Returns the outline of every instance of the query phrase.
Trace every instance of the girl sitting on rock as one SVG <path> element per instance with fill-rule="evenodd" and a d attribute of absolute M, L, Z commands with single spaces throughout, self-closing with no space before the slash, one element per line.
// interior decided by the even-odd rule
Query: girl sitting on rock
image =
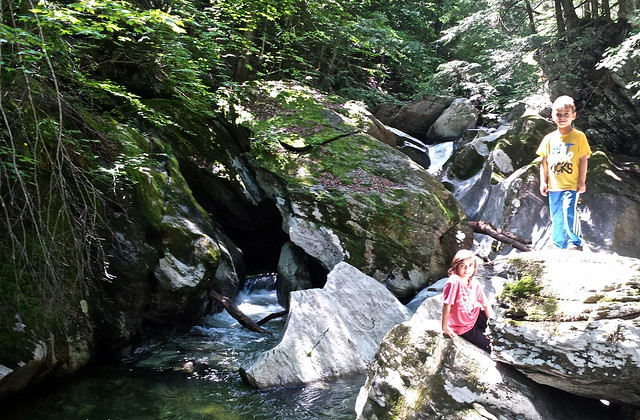
<path fill-rule="evenodd" d="M 442 331 L 449 336 L 453 337 L 458 335 L 484 350 L 490 352 L 490 340 L 485 334 L 487 319 L 491 317 L 491 309 L 487 298 L 479 281 L 474 278 L 477 263 L 474 254 L 468 250 L 459 250 L 454 257 L 451 266 L 448 272 L 449 278 L 444 287 L 443 294 Z"/>

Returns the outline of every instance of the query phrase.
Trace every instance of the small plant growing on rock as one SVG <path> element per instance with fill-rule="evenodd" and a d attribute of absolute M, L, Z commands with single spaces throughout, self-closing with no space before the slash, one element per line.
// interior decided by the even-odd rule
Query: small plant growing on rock
<path fill-rule="evenodd" d="M 506 312 L 506 316 L 515 319 L 540 320 L 549 316 L 555 313 L 557 308 L 557 299 L 551 296 L 546 296 L 543 292 L 543 288 L 539 280 L 542 275 L 542 267 L 534 263 L 514 259 L 512 268 L 508 274 L 511 281 L 505 283 L 503 290 L 498 299 L 509 308 Z"/>

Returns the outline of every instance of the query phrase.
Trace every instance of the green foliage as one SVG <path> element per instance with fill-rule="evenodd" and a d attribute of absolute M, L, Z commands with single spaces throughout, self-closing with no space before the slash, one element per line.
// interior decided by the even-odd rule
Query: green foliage
<path fill-rule="evenodd" d="M 447 62 L 439 66 L 427 82 L 423 84 L 423 89 L 428 92 L 468 98 L 486 114 L 501 112 L 508 103 L 535 92 L 539 83 L 537 65 L 533 59 L 534 53 L 544 40 L 540 35 L 531 33 L 530 27 L 524 24 L 521 9 L 509 7 L 506 13 L 499 0 L 495 1 L 476 2 L 466 8 L 462 18 L 443 30 L 438 42 L 442 49 L 441 53 L 447 57 Z M 505 25 L 506 20 L 514 22 L 512 26 Z"/>
<path fill-rule="evenodd" d="M 512 300 L 531 299 L 539 296 L 542 288 L 536 283 L 536 279 L 531 276 L 527 275 L 512 283 L 506 283 L 503 290 L 503 296 L 508 297 Z"/>
<path fill-rule="evenodd" d="M 621 44 L 606 51 L 602 60 L 598 63 L 597 68 L 601 69 L 605 68 L 611 70 L 612 72 L 622 74 L 632 80 L 628 83 L 627 88 L 633 91 L 633 98 L 640 99 L 640 32 L 635 32 L 625 39 Z M 635 70 L 632 75 L 624 75 L 626 67 L 630 67 Z M 634 66 L 626 66 L 630 62 L 634 62 Z"/>

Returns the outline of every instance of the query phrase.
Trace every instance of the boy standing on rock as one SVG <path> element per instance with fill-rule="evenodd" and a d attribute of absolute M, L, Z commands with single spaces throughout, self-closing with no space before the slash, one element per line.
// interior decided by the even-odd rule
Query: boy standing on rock
<path fill-rule="evenodd" d="M 552 105 L 552 119 L 558 128 L 544 137 L 536 153 L 542 157 L 540 168 L 540 194 L 549 197 L 549 205 L 552 224 L 552 238 L 556 248 L 582 250 L 583 244 L 579 216 L 577 210 L 578 195 L 586 191 L 587 160 L 591 153 L 590 147 L 584 133 L 571 126 L 576 117 L 576 109 L 573 99 L 568 96 L 559 96 Z"/>

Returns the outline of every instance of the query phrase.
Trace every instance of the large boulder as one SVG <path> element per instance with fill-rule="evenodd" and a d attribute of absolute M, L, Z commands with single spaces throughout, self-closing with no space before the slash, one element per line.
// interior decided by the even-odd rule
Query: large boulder
<path fill-rule="evenodd" d="M 128 357 L 133 345 L 139 344 L 140 340 L 169 329 L 186 328 L 203 315 L 208 301 L 207 291 L 214 287 L 221 293 L 234 296 L 240 283 L 236 269 L 237 264 L 231 244 L 225 236 L 214 228 L 207 213 L 194 198 L 191 190 L 182 175 L 176 157 L 167 151 L 161 162 L 149 163 L 153 170 L 135 172 L 135 182 L 125 196 L 128 212 L 114 211 L 112 221 L 114 233 L 109 245 L 110 263 L 111 281 L 100 286 L 112 302 L 108 309 L 110 316 L 104 316 L 103 334 L 110 337 L 114 354 L 120 352 L 122 357 Z M 136 136 L 140 155 L 150 146 L 146 140 Z M 131 154 L 135 149 L 130 144 Z M 140 282 L 141 277 L 149 280 Z"/>
<path fill-rule="evenodd" d="M 561 250 L 550 250 L 545 252 L 525 253 L 516 257 L 499 259 L 494 262 L 494 270 L 508 277 L 501 298 L 508 306 L 504 317 L 498 317 L 492 327 L 492 358 L 510 364 L 537 382 L 579 395 L 640 406 L 639 386 L 640 380 L 640 260 L 600 254 L 572 252 Z"/>
<path fill-rule="evenodd" d="M 382 104 L 377 106 L 373 111 L 377 118 L 385 124 L 398 129 L 420 140 L 424 141 L 431 126 L 451 104 L 454 98 L 438 96 L 427 96 L 419 100 L 402 105 L 394 104 Z"/>
<path fill-rule="evenodd" d="M 599 403 L 558 392 L 528 379 L 509 366 L 496 363 L 488 354 L 461 338 L 447 339 L 441 332 L 439 319 L 435 318 L 431 309 L 433 305 L 441 306 L 440 295 L 425 301 L 410 320 L 393 328 L 384 339 L 368 372 L 367 378 L 356 403 L 357 419 L 430 419 L 435 418 L 458 419 L 523 419 L 530 420 L 561 419 L 615 419 L 615 412 L 609 412 Z"/>
<path fill-rule="evenodd" d="M 283 220 L 283 228 L 292 242 L 318 261 L 329 271 L 341 261 L 346 261 L 384 284 L 398 297 L 408 297 L 445 273 L 455 248 L 471 245 L 472 235 L 461 207 L 441 183 L 402 153 L 366 134 L 371 121 L 367 112 L 351 103 L 341 103 L 304 88 L 277 83 L 265 83 L 251 88 L 252 101 L 248 109 L 242 109 L 243 123 L 255 133 L 251 149 L 258 181 L 265 192 L 277 205 Z"/>
<path fill-rule="evenodd" d="M 640 234 L 640 189 L 638 188 L 640 168 L 640 158 L 607 154 L 603 152 L 594 152 L 589 160 L 589 168 L 587 178 L 587 191 L 581 195 L 581 201 L 580 205 L 583 234 L 588 244 L 594 251 L 614 253 L 629 257 L 640 258 L 640 247 L 638 247 L 638 238 Z"/>
<path fill-rule="evenodd" d="M 461 139 L 466 134 L 469 129 L 475 128 L 479 113 L 472 103 L 468 99 L 460 98 L 454 100 L 451 104 L 438 118 L 429 129 L 427 133 L 427 140 L 431 143 L 437 143 Z"/>
<path fill-rule="evenodd" d="M 495 168 L 495 172 L 501 175 L 507 176 L 517 169 L 529 164 L 536 156 L 536 151 L 543 137 L 550 132 L 556 129 L 554 124 L 538 115 L 523 115 L 515 120 L 506 132 L 498 139 L 489 159 Z"/>
<path fill-rule="evenodd" d="M 367 133 L 386 144 L 393 146 L 405 154 L 425 169 L 428 169 L 431 163 L 428 148 L 425 143 L 397 129 L 384 124 L 372 115 L 368 115 L 373 124 L 368 128 Z"/>
<path fill-rule="evenodd" d="M 207 291 L 212 288 L 234 296 L 239 284 L 237 251 L 224 235 L 213 226 L 207 213 L 195 199 L 181 172 L 178 160 L 170 148 L 152 135 L 144 135 L 135 129 L 113 123 L 109 130 L 109 144 L 126 150 L 126 159 L 110 173 L 109 198 L 102 203 L 108 226 L 103 226 L 101 248 L 107 260 L 102 272 L 96 272 L 92 287 L 78 283 L 60 289 L 69 301 L 57 300 L 56 312 L 45 311 L 40 315 L 46 322 L 38 321 L 39 329 L 34 318 L 21 311 L 17 313 L 15 329 L 5 342 L 16 347 L 13 352 L 0 354 L 0 397 L 52 379 L 72 374 L 96 357 L 120 361 L 134 356 L 136 346 L 157 335 L 188 328 L 204 313 L 208 303 Z M 98 259 L 99 255 L 86 255 Z"/>
<path fill-rule="evenodd" d="M 261 389 L 280 386 L 297 385 L 364 372 L 372 359 L 381 340 L 391 327 L 407 320 L 411 312 L 399 302 L 383 285 L 343 261 L 329 273 L 326 285 L 321 289 L 295 291 L 290 294 L 290 308 L 285 331 L 281 340 L 277 346 L 261 354 L 250 364 L 241 369 L 242 377 L 253 386 Z"/>

